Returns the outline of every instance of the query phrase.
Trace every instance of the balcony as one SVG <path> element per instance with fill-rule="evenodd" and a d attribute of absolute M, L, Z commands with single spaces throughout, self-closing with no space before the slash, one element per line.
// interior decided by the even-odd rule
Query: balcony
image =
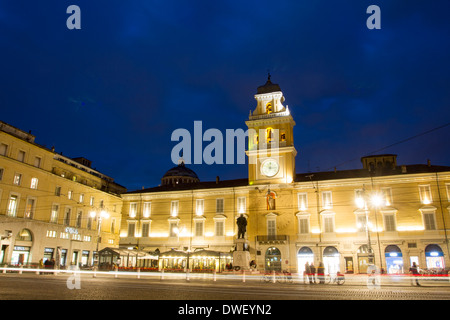
<path fill-rule="evenodd" d="M 289 236 L 287 235 L 257 235 L 256 237 L 256 241 L 260 243 L 258 244 L 287 244 L 289 241 Z"/>

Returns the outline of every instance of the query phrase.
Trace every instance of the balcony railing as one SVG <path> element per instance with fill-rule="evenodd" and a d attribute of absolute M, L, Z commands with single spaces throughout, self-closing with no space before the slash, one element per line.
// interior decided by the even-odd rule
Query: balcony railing
<path fill-rule="evenodd" d="M 290 240 L 288 235 L 258 235 L 256 238 L 257 241 L 261 243 L 284 243 Z"/>

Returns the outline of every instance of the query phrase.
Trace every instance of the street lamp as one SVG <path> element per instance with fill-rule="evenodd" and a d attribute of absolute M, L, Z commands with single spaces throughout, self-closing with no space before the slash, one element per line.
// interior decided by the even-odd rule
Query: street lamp
<path fill-rule="evenodd" d="M 106 219 L 110 216 L 106 210 L 102 207 L 98 211 L 93 209 L 90 213 L 91 218 L 96 218 L 97 220 L 97 246 L 96 250 L 97 258 L 94 262 L 95 267 L 98 268 L 99 264 L 99 244 L 101 240 L 101 235 L 100 237 L 101 229 L 101 225 L 102 219 Z"/>

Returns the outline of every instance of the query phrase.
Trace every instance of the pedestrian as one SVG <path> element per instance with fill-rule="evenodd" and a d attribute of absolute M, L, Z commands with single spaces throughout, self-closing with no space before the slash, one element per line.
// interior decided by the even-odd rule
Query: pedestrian
<path fill-rule="evenodd" d="M 311 262 L 310 267 L 310 275 L 311 273 L 310 279 L 310 283 L 313 284 L 315 283 L 315 273 L 316 269 L 313 263 L 314 262 Z"/>
<path fill-rule="evenodd" d="M 422 286 L 419 283 L 418 278 L 416 278 L 420 275 L 418 265 L 417 267 L 416 262 L 413 262 L 413 264 L 410 268 L 409 270 L 410 274 L 412 274 L 415 279 L 416 285 L 418 286 Z M 412 280 L 412 285 L 414 284 L 414 280 Z"/>
<path fill-rule="evenodd" d="M 311 271 L 308 260 L 305 264 L 304 279 L 304 283 L 309 283 L 309 279 Z"/>
<path fill-rule="evenodd" d="M 325 282 L 324 271 L 325 273 L 324 266 L 323 261 L 322 263 L 320 260 L 319 265 L 317 269 L 317 271 L 319 282 L 320 284 L 324 284 Z"/>
<path fill-rule="evenodd" d="M 44 264 L 43 259 L 42 257 L 39 261 L 39 269 L 43 269 L 44 268 Z M 44 273 L 39 272 L 40 275 Z"/>

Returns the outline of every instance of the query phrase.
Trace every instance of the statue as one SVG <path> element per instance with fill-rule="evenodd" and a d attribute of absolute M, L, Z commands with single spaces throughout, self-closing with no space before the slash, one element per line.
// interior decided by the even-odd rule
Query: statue
<path fill-rule="evenodd" d="M 270 193 L 270 189 L 267 194 L 267 210 L 275 210 L 275 193 L 271 192 Z"/>
<path fill-rule="evenodd" d="M 247 220 L 243 215 L 242 213 L 238 219 L 237 218 L 238 232 L 238 239 L 242 238 L 241 237 L 241 235 L 243 240 L 246 232 Z"/>

